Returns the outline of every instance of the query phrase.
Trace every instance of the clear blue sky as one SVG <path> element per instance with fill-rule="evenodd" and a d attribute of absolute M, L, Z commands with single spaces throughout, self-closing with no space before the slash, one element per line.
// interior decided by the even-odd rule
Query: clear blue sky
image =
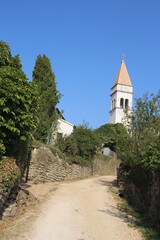
<path fill-rule="evenodd" d="M 64 109 L 64 117 L 69 121 L 77 125 L 82 124 L 84 119 L 94 128 L 98 127 L 109 122 L 110 92 L 121 62 L 122 57 L 122 53 L 125 53 L 125 61 L 134 89 L 134 98 L 140 97 L 147 91 L 155 93 L 160 89 L 160 0 L 72 0 L 0 0 L 0 39 L 10 44 L 13 55 L 19 54 L 23 65 L 23 69 L 29 79 L 32 80 L 32 73 L 37 55 L 45 53 L 51 61 L 53 71 L 55 72 L 57 85 L 58 90 L 64 95 L 58 106 L 60 110 Z"/>

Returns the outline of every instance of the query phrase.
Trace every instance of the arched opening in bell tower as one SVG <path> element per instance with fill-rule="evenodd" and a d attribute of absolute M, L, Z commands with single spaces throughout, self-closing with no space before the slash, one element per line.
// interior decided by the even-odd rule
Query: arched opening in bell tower
<path fill-rule="evenodd" d="M 122 97 L 120 100 L 120 108 L 124 108 L 124 99 Z"/>

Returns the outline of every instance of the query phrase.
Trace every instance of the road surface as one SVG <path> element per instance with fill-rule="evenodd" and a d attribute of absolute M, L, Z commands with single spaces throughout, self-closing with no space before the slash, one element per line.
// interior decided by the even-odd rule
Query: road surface
<path fill-rule="evenodd" d="M 29 238 L 35 240 L 68 240 L 141 240 L 142 238 L 138 232 L 138 231 L 132 228 L 128 227 L 128 224 L 122 214 L 117 210 L 115 201 L 112 193 L 107 189 L 112 183 L 115 178 L 109 176 L 107 177 L 100 177 L 83 180 L 75 182 L 61 184 L 57 191 L 53 195 L 45 204 L 40 215 L 34 224 L 34 229 Z"/>
<path fill-rule="evenodd" d="M 110 191 L 109 186 L 112 186 L 115 179 L 115 177 L 107 176 L 102 177 L 95 177 L 83 180 L 66 183 L 60 183 L 55 191 L 55 183 L 50 183 L 52 186 L 52 191 L 44 184 L 39 184 L 32 187 L 31 190 L 36 194 L 43 195 L 43 203 L 31 208 L 27 208 L 26 213 L 16 220 L 16 219 L 5 229 L 0 232 L 0 240 L 141 240 L 143 239 L 137 230 L 128 226 L 128 221 L 123 214 L 118 211 L 117 204 L 112 192 Z M 48 190 L 51 192 L 47 195 Z"/>

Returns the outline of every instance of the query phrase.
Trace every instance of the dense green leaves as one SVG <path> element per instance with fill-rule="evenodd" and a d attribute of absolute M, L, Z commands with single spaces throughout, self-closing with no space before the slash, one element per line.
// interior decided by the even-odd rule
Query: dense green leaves
<path fill-rule="evenodd" d="M 91 164 L 93 158 L 100 146 L 99 138 L 95 132 L 86 125 L 82 125 L 77 127 L 70 136 L 64 138 L 60 137 L 58 139 L 57 144 L 61 151 L 66 154 L 67 158 L 70 162 L 85 165 Z"/>
<path fill-rule="evenodd" d="M 37 128 L 35 132 L 35 137 L 36 139 L 41 141 L 46 142 L 47 138 L 50 134 L 51 127 L 54 121 L 55 123 L 57 119 L 56 108 L 56 106 L 60 97 L 60 95 L 57 90 L 56 87 L 55 77 L 54 72 L 52 72 L 51 64 L 49 59 L 44 55 L 43 56 L 39 55 L 38 55 L 33 72 L 33 83 L 35 83 L 37 87 L 38 93 L 38 107 L 39 105 L 38 112 L 38 116 L 39 122 Z"/>
<path fill-rule="evenodd" d="M 87 160 L 91 160 L 96 153 L 99 147 L 99 138 L 98 140 L 97 136 L 93 130 L 84 125 L 85 126 L 80 126 L 75 129 L 73 133 L 73 137 L 76 139 L 78 148 L 78 155 L 79 155 L 83 158 Z"/>
<path fill-rule="evenodd" d="M 22 66 L 18 56 L 12 57 L 10 48 L 7 44 L 1 41 L 0 44 L 0 149 L 1 155 L 5 148 L 7 155 L 17 157 L 18 153 L 19 145 L 28 140 L 32 138 L 32 133 L 36 126 L 37 121 L 35 116 L 37 109 L 37 97 L 36 90 L 33 84 L 28 82 L 26 76 L 20 67 Z"/>
<path fill-rule="evenodd" d="M 116 124 L 107 124 L 103 125 L 95 130 L 95 132 L 99 137 L 102 146 L 108 147 L 112 150 L 115 151 L 116 149 L 117 138 L 121 136 L 122 133 L 126 133 L 126 129 L 123 124 L 118 123 Z"/>
<path fill-rule="evenodd" d="M 128 132 L 122 135 L 118 141 L 117 150 L 118 154 L 124 163 L 124 164 L 129 166 L 130 169 L 140 165 L 144 168 L 149 169 L 160 168 L 160 91 L 155 97 L 153 94 L 149 97 L 147 93 L 143 97 L 136 100 L 135 108 L 132 116 L 128 118 L 129 125 Z"/>

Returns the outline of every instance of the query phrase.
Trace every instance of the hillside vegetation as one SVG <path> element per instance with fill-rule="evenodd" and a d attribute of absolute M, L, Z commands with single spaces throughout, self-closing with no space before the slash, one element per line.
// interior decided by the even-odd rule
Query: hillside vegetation
<path fill-rule="evenodd" d="M 137 99 L 136 102 L 135 107 L 133 111 L 133 115 L 126 118 L 126 120 L 128 127 L 128 131 L 123 133 L 120 138 L 118 138 L 116 150 L 118 155 L 122 161 L 120 170 L 119 175 L 119 182 L 124 186 L 126 194 L 128 200 L 148 218 L 150 219 L 153 225 L 160 229 L 159 223 L 160 221 L 160 210 L 159 212 L 160 206 L 160 92 L 158 92 L 157 95 L 150 95 L 146 94 L 141 98 Z"/>
<path fill-rule="evenodd" d="M 63 138 L 59 135 L 55 145 L 49 147 L 55 155 L 58 155 L 69 163 L 74 163 L 86 166 L 91 166 L 96 154 L 102 150 L 102 147 L 110 147 L 111 150 L 115 151 L 122 162 L 120 169 L 119 181 L 124 187 L 130 200 L 148 216 L 151 216 L 153 224 L 157 226 L 157 222 L 160 222 L 160 143 L 160 91 L 155 95 L 150 95 L 146 94 L 141 98 L 137 99 L 131 116 L 126 112 L 126 127 L 121 124 L 106 124 L 95 130 L 92 129 L 86 124 L 76 127 L 71 135 Z M 56 106 L 61 96 L 56 87 L 55 75 L 52 70 L 50 60 L 44 55 L 38 55 L 33 72 L 33 81 L 29 82 L 23 70 L 19 55 L 13 56 L 10 48 L 7 43 L 0 41 L 0 176 L 1 174 L 0 183 L 9 188 L 12 184 L 14 180 L 23 176 L 34 139 L 34 144 L 42 145 L 49 143 L 52 133 L 52 129 L 56 129 L 58 116 L 56 110 Z M 16 167 L 15 161 L 19 168 L 20 174 Z M 12 157 L 7 160 L 4 156 Z"/>
<path fill-rule="evenodd" d="M 0 130 L 0 160 L 5 155 L 15 158 L 23 174 L 25 167 L 27 159 L 28 149 L 30 142 L 33 137 L 33 132 L 36 127 L 37 121 L 36 113 L 37 111 L 37 92 L 35 87 L 32 83 L 28 82 L 25 74 L 22 70 L 22 65 L 19 56 L 17 55 L 13 57 L 11 53 L 11 49 L 7 43 L 0 41 Z"/>

